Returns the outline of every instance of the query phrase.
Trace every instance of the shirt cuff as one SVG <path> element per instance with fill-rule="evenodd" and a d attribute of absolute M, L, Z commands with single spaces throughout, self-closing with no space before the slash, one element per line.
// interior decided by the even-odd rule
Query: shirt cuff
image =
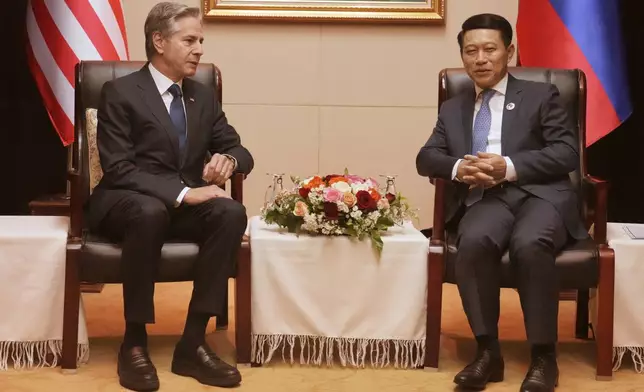
<path fill-rule="evenodd" d="M 177 198 L 175 203 L 175 207 L 176 207 L 180 206 L 182 202 L 185 195 L 190 189 L 189 187 L 185 187 L 181 192 Z"/>
<path fill-rule="evenodd" d="M 515 168 L 513 164 L 513 163 L 509 157 L 506 156 L 502 158 L 504 158 L 506 162 L 506 173 L 505 180 L 509 182 L 515 181 L 517 180 L 517 176 Z"/>
<path fill-rule="evenodd" d="M 232 160 L 234 165 L 234 170 L 236 170 L 238 166 L 238 164 L 236 158 L 231 155 L 227 154 L 221 154 L 224 156 Z"/>
<path fill-rule="evenodd" d="M 454 166 L 453 166 L 451 179 L 454 180 L 461 182 L 460 181 L 457 177 L 458 169 L 458 167 L 460 163 L 463 159 L 458 159 Z"/>

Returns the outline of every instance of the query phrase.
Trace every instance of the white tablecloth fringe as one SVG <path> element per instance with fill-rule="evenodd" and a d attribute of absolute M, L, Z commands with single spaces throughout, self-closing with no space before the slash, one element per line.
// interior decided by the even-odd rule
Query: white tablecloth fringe
<path fill-rule="evenodd" d="M 635 371 L 638 373 L 644 373 L 644 347 L 613 347 L 613 371 L 617 371 L 621 367 L 623 358 L 626 353 L 629 352 L 631 353 L 631 358 L 634 364 Z"/>
<path fill-rule="evenodd" d="M 45 341 L 8 341 L 0 342 L 0 371 L 8 370 L 11 362 L 15 370 L 31 369 L 47 367 L 56 367 L 62 355 L 62 340 L 47 340 Z M 77 359 L 79 363 L 88 363 L 90 350 L 88 343 L 77 345 Z"/>
<path fill-rule="evenodd" d="M 383 368 L 392 365 L 396 368 L 417 368 L 423 365 L 425 356 L 425 340 L 397 340 L 346 338 L 300 335 L 264 335 L 252 334 L 251 357 L 254 362 L 261 364 L 270 362 L 274 354 L 281 349 L 282 361 L 294 364 L 296 356 L 295 347 L 299 345 L 299 363 L 303 365 L 316 365 L 320 366 L 324 363 L 332 367 L 335 358 L 339 359 L 343 367 L 349 366 L 357 368 L 363 368 L 367 366 Z M 393 359 L 391 349 L 393 345 Z"/>

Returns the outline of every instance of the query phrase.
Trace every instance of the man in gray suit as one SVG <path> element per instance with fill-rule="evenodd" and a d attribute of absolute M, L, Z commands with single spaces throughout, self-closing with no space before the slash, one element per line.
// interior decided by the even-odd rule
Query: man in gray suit
<path fill-rule="evenodd" d="M 478 344 L 477 356 L 453 381 L 465 388 L 484 388 L 487 382 L 503 381 L 504 366 L 498 342 L 499 297 L 500 293 L 499 268 L 501 256 L 508 250 L 516 271 L 527 336 L 532 348 L 532 361 L 520 391 L 553 391 L 558 379 L 555 345 L 557 340 L 558 290 L 554 258 L 569 240 L 587 237 L 578 209 L 576 195 L 568 175 L 577 167 L 579 159 L 576 135 L 560 101 L 558 89 L 550 84 L 518 80 L 508 73 L 508 65 L 515 53 L 510 22 L 498 15 L 483 14 L 473 16 L 464 22 L 458 40 L 464 67 L 474 83 L 471 89 L 446 101 L 441 107 L 434 131 L 417 156 L 416 164 L 419 175 L 449 180 L 446 214 L 448 225 L 457 234 L 456 279 L 465 312 Z"/>

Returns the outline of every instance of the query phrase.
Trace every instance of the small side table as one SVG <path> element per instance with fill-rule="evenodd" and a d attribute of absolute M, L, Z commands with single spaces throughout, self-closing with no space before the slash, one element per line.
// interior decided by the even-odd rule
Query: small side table
<path fill-rule="evenodd" d="M 70 203 L 68 198 L 63 194 L 57 194 L 53 195 L 47 195 L 31 201 L 29 204 L 29 208 L 31 215 L 61 216 L 68 216 L 69 214 Z"/>
<path fill-rule="evenodd" d="M 614 250 L 615 254 L 614 299 L 613 342 L 613 370 L 616 371 L 621 368 L 625 354 L 631 357 L 630 364 L 634 369 L 636 373 L 644 374 L 644 364 L 642 360 L 644 353 L 644 304 L 641 300 L 644 296 L 644 286 L 642 282 L 644 278 L 644 240 L 631 238 L 625 229 L 625 225 L 634 230 L 644 230 L 644 224 L 608 222 L 606 235 L 608 246 Z M 598 313 L 597 291 L 593 290 L 590 304 L 592 324 L 597 335 Z"/>
<path fill-rule="evenodd" d="M 70 210 L 70 199 L 63 194 L 55 194 L 53 195 L 46 195 L 31 201 L 29 204 L 30 215 L 53 216 L 69 216 Z M 104 286 L 103 284 L 81 284 L 81 292 L 86 293 L 101 293 Z"/>

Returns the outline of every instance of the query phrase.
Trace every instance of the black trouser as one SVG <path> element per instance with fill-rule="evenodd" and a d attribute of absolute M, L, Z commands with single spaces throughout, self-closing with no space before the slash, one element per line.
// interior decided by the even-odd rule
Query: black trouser
<path fill-rule="evenodd" d="M 231 275 L 247 223 L 246 211 L 243 205 L 231 199 L 217 198 L 195 206 L 183 205 L 170 211 L 159 199 L 134 192 L 115 204 L 100 224 L 99 231 L 113 240 L 122 242 L 122 263 L 125 321 L 139 323 L 153 323 L 155 319 L 153 295 L 163 243 L 169 238 L 183 239 L 197 242 L 200 247 L 199 255 L 194 267 L 194 285 L 189 311 L 203 313 L 213 316 L 221 315 L 227 305 L 224 301 L 228 279 Z"/>
<path fill-rule="evenodd" d="M 556 343 L 559 296 L 559 288 L 554 258 L 568 241 L 568 234 L 562 217 L 550 203 L 513 186 L 504 186 L 487 191 L 482 199 L 468 208 L 458 224 L 458 252 L 456 256 L 456 282 L 469 323 L 475 336 L 487 335 L 498 339 L 499 300 L 500 292 L 500 259 L 507 249 L 517 275 L 517 282 L 528 341 L 533 344 Z"/>

